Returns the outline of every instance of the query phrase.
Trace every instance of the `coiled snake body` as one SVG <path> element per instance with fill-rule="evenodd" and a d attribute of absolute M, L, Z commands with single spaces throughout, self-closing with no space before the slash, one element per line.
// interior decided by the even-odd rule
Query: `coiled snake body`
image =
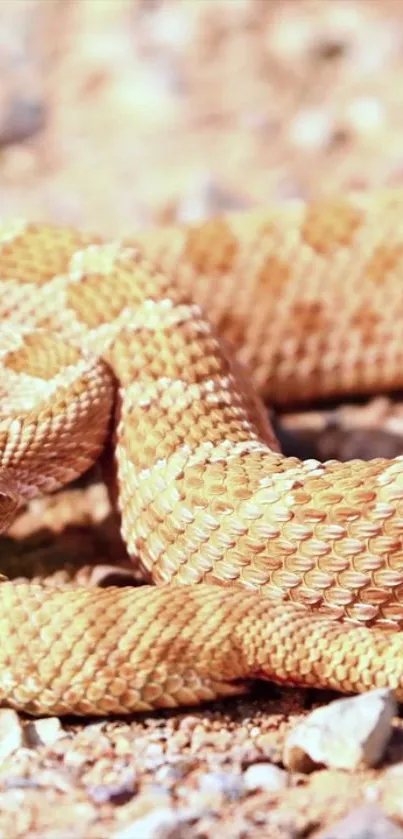
<path fill-rule="evenodd" d="M 8 581 L 0 583 L 0 702 L 33 713 L 107 714 L 188 704 L 242 692 L 248 679 L 260 677 L 283 683 L 333 687 L 348 692 L 389 684 L 403 697 L 403 459 L 340 463 L 301 462 L 281 455 L 259 396 L 283 403 L 313 396 L 396 388 L 403 386 L 403 193 L 387 192 L 373 196 L 355 196 L 213 220 L 195 227 L 151 231 L 128 243 L 108 242 L 71 230 L 16 222 L 0 229 L 1 330 L 0 335 L 0 524 L 4 531 L 22 500 L 63 485 L 85 471 L 110 442 L 114 460 L 111 490 L 121 514 L 122 531 L 130 556 L 139 560 L 155 584 L 138 588 L 58 589 Z"/>

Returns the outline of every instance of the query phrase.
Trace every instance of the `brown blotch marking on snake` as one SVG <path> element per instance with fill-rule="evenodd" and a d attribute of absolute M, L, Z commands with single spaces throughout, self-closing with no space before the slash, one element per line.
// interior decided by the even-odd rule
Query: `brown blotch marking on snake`
<path fill-rule="evenodd" d="M 265 261 L 258 276 L 258 283 L 259 289 L 265 292 L 269 292 L 274 294 L 279 293 L 283 290 L 284 286 L 290 279 L 292 272 L 289 264 L 283 260 L 273 255 L 268 257 Z"/>
<path fill-rule="evenodd" d="M 17 373 L 22 373 L 48 381 L 61 372 L 63 368 L 77 363 L 80 358 L 79 350 L 52 337 L 44 334 L 32 333 L 24 337 L 23 344 L 18 350 L 12 351 L 5 355 L 2 362 L 4 367 Z"/>
<path fill-rule="evenodd" d="M 375 248 L 365 268 L 365 276 L 376 285 L 383 285 L 386 275 L 396 272 L 398 269 L 402 270 L 403 266 L 403 244 L 388 245 L 382 244 Z"/>
<path fill-rule="evenodd" d="M 218 333 L 234 347 L 237 348 L 245 346 L 247 333 L 247 321 L 239 315 L 232 312 L 227 311 L 215 319 L 211 318 L 216 324 Z"/>
<path fill-rule="evenodd" d="M 316 336 L 319 340 L 318 353 L 315 368 L 320 368 L 320 351 L 326 351 L 329 330 L 332 326 L 326 314 L 326 308 L 318 301 L 295 302 L 290 308 L 288 322 L 288 331 L 284 333 L 284 337 L 289 336 L 293 338 L 293 354 L 296 363 L 309 357 L 309 346 L 312 336 Z M 272 354 L 272 369 L 274 375 L 278 366 L 282 364 L 287 354 L 281 345 Z M 312 372 L 313 377 L 316 372 Z"/>
<path fill-rule="evenodd" d="M 228 376 L 231 371 L 231 366 L 225 356 L 218 354 L 218 341 L 214 334 L 202 332 L 198 328 L 199 322 L 193 318 L 171 324 L 162 316 L 157 328 L 136 328 L 124 327 L 106 352 L 105 357 L 123 384 L 129 384 L 133 381 L 156 381 L 163 378 L 170 380 L 181 380 L 189 384 L 195 384 L 220 376 Z"/>
<path fill-rule="evenodd" d="M 339 247 L 347 247 L 352 244 L 354 237 L 364 218 L 364 214 L 347 200 L 342 198 L 336 198 L 312 204 L 306 208 L 305 219 L 301 226 L 301 239 L 317 252 L 324 255 L 330 254 Z"/>
<path fill-rule="evenodd" d="M 55 317 L 53 313 L 47 314 L 43 317 L 39 317 L 35 322 L 35 328 L 44 332 L 55 334 Z"/>
<path fill-rule="evenodd" d="M 22 233 L 9 240 L 0 244 L 0 254 L 1 260 L 0 275 L 2 280 L 17 280 L 22 283 L 28 283 L 40 286 L 46 285 L 53 277 L 64 274 L 68 270 L 70 261 L 74 253 L 80 248 L 97 241 L 94 237 L 86 236 L 69 229 L 50 228 L 41 225 L 29 224 Z"/>
<path fill-rule="evenodd" d="M 111 278 L 110 283 L 102 274 L 84 274 L 79 282 L 69 284 L 65 294 L 67 307 L 74 311 L 80 322 L 90 329 L 96 328 L 101 325 L 109 323 L 116 318 L 127 304 L 128 291 L 122 277 L 115 283 Z M 106 298 L 108 284 L 110 292 Z"/>
<path fill-rule="evenodd" d="M 153 300 L 157 302 L 169 296 L 173 303 L 179 302 L 185 295 L 175 294 L 171 287 L 172 283 L 171 278 L 160 273 L 149 263 L 136 254 L 130 261 L 117 259 L 113 267 L 105 274 L 95 272 L 90 274 L 84 272 L 79 282 L 70 283 L 66 291 L 66 305 L 73 310 L 80 321 L 90 329 L 109 323 L 119 316 L 125 307 L 130 306 L 134 310 L 147 300 Z"/>
<path fill-rule="evenodd" d="M 250 428 L 245 428 L 247 413 L 242 407 L 228 406 L 221 404 L 206 411 L 205 396 L 193 397 L 192 401 L 182 402 L 183 394 L 176 394 L 176 399 L 171 408 L 162 413 L 160 405 L 163 394 L 161 389 L 161 393 L 147 404 L 133 406 L 130 412 L 130 420 L 119 430 L 119 443 L 124 447 L 129 459 L 138 469 L 147 468 L 157 460 L 169 458 L 183 446 L 187 445 L 193 450 L 197 449 L 201 439 L 205 439 L 215 446 L 225 441 L 242 442 L 250 439 Z"/>
<path fill-rule="evenodd" d="M 313 333 L 322 333 L 325 335 L 331 324 L 325 314 L 324 306 L 318 301 L 308 301 L 304 302 L 298 302 L 293 305 L 290 310 L 290 323 L 291 327 L 297 334 L 303 332 L 309 336 Z"/>
<path fill-rule="evenodd" d="M 379 313 L 374 310 L 370 305 L 362 305 L 353 315 L 349 322 L 349 326 L 360 332 L 361 338 L 364 344 L 370 344 L 374 342 L 374 331 L 382 319 Z"/>
<path fill-rule="evenodd" d="M 198 274 L 216 275 L 230 273 L 239 251 L 239 244 L 236 237 L 226 222 L 221 219 L 213 219 L 188 230 L 182 255 L 182 259 L 191 265 Z"/>

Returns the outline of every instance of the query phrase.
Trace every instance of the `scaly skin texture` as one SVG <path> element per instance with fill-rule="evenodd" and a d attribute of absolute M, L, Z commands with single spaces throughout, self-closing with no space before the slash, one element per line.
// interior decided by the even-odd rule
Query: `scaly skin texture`
<path fill-rule="evenodd" d="M 158 586 L 50 591 L 38 585 L 4 582 L 0 586 L 0 702 L 33 713 L 105 714 L 191 704 L 244 691 L 248 679 L 259 677 L 283 683 L 328 686 L 350 692 L 388 684 L 403 698 L 403 460 L 321 464 L 282 457 L 257 392 L 278 403 L 332 394 L 403 387 L 403 193 L 390 192 L 218 219 L 196 227 L 151 231 L 128 243 L 110 242 L 71 230 L 16 222 L 0 230 L 0 528 L 5 531 L 21 501 L 69 482 L 95 461 L 109 441 L 113 457 L 108 470 L 111 493 L 121 514 L 122 532 L 130 555 Z"/>

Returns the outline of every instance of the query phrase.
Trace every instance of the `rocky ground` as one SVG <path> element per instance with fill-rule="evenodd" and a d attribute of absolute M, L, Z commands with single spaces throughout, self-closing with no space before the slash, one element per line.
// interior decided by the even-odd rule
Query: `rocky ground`
<path fill-rule="evenodd" d="M 324 195 L 336 190 L 398 185 L 403 180 L 403 1 L 394 0 L 102 0 L 4 0 L 0 5 L 0 176 L 2 217 L 23 216 L 125 235 L 151 224 L 200 218 L 227 209 L 242 208 L 290 198 Z M 284 750 L 289 733 L 311 710 L 335 697 L 265 685 L 254 688 L 251 696 L 188 712 L 155 714 L 124 721 L 29 721 L 4 710 L 0 714 L 0 837 L 36 837 L 40 839 L 153 839 L 269 837 L 275 839 L 402 838 L 403 743 L 401 722 L 394 711 L 386 727 L 385 742 L 377 766 L 364 750 L 347 766 L 345 744 L 341 766 L 333 738 L 326 735 L 330 753 L 311 772 L 286 760 Z M 82 559 L 81 581 L 113 580 L 112 560 L 123 555 L 105 493 L 96 483 L 81 484 L 47 501 L 37 502 L 15 522 L 11 534 L 0 542 L 1 568 L 13 575 L 45 568 L 59 581 Z M 392 456 L 402 451 L 403 407 L 383 395 L 363 405 L 334 406 L 279 418 L 285 450 L 319 457 Z M 336 714 L 336 730 L 343 739 L 344 724 Z M 366 705 L 356 720 L 372 717 Z"/>

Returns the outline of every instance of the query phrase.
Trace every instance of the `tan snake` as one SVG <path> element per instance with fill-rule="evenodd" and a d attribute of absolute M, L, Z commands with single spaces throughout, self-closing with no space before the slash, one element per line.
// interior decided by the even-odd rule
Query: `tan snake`
<path fill-rule="evenodd" d="M 301 462 L 281 455 L 257 392 L 279 404 L 312 397 L 396 388 L 403 386 L 403 193 L 387 192 L 288 206 L 210 221 L 192 228 L 180 227 L 146 232 L 130 243 L 109 242 L 68 229 L 21 223 L 4 225 L 0 232 L 1 329 L 0 522 L 4 531 L 21 501 L 63 485 L 82 473 L 108 445 L 110 490 L 122 515 L 122 531 L 130 556 L 140 561 L 157 586 L 50 590 L 36 584 L 4 582 L 0 585 L 0 702 L 33 713 L 106 714 L 190 704 L 244 691 L 249 679 L 260 677 L 283 683 L 333 687 L 347 692 L 388 684 L 403 696 L 403 459 L 340 463 Z"/>

